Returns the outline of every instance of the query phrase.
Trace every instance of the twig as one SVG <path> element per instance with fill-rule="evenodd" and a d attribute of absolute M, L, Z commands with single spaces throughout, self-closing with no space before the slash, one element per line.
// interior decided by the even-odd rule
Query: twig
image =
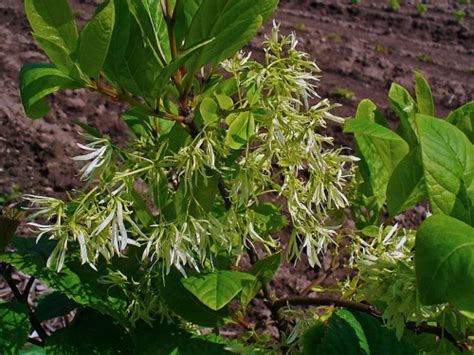
<path fill-rule="evenodd" d="M 33 328 L 37 333 L 43 342 L 48 338 L 48 335 L 42 326 L 40 322 L 31 308 L 28 302 L 28 294 L 32 284 L 35 278 L 30 278 L 30 279 L 24 293 L 23 294 L 20 292 L 11 276 L 12 268 L 10 265 L 4 263 L 0 263 L 0 272 L 6 281 L 11 290 L 14 296 L 17 301 L 24 304 L 27 308 L 30 322 Z M 31 286 L 28 286 L 30 283 L 31 282 Z"/>
<path fill-rule="evenodd" d="M 311 297 L 304 297 L 301 296 L 297 297 L 293 297 L 283 298 L 278 300 L 273 304 L 277 308 L 282 308 L 291 305 L 296 305 L 329 306 L 333 305 L 339 307 L 357 310 L 361 312 L 366 313 L 379 318 L 382 316 L 382 313 L 375 308 L 374 306 L 364 303 L 345 300 L 337 299 L 333 297 L 319 297 L 315 298 Z"/>

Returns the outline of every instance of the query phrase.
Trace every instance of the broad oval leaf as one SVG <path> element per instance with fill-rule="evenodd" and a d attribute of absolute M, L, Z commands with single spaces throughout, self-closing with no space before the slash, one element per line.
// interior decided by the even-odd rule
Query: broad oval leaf
<path fill-rule="evenodd" d="M 222 319 L 229 316 L 229 311 L 225 308 L 216 311 L 211 309 L 205 305 L 203 303 L 184 287 L 181 281 L 182 275 L 174 268 L 172 268 L 169 274 L 165 278 L 164 282 L 159 279 L 160 294 L 165 302 L 167 307 L 175 314 L 197 325 L 205 327 L 215 327 L 223 323 Z"/>
<path fill-rule="evenodd" d="M 207 97 L 202 100 L 202 101 L 200 105 L 200 113 L 205 124 L 206 125 L 212 125 L 217 123 L 219 119 L 219 116 L 217 115 L 218 109 L 218 105 L 216 101 L 211 98 Z"/>
<path fill-rule="evenodd" d="M 387 205 L 390 216 L 394 216 L 408 208 L 412 207 L 426 197 L 426 186 L 425 188 L 420 146 L 413 148 L 410 153 L 405 156 L 395 169 L 390 179 L 387 189 Z"/>
<path fill-rule="evenodd" d="M 474 173 L 474 153 L 473 146 L 464 134 L 448 122 L 425 115 L 417 115 L 416 120 L 420 138 L 420 142 L 425 180 L 429 200 L 434 213 L 441 213 L 452 216 L 471 225 L 473 221 L 473 212 L 472 201 L 474 197 L 473 185 Z"/>
<path fill-rule="evenodd" d="M 213 42 L 199 50 L 192 58 L 188 66 L 192 72 L 209 63 L 217 63 L 231 56 L 245 45 L 257 32 L 264 20 L 266 20 L 277 6 L 278 0 L 261 0 L 257 1 L 251 0 L 203 0 L 200 6 L 196 12 L 185 39 L 185 48 L 190 48 L 201 42 L 214 38 Z"/>
<path fill-rule="evenodd" d="M 81 84 L 67 76 L 53 65 L 47 64 L 29 64 L 22 67 L 20 74 L 20 93 L 23 106 L 28 117 L 36 119 L 45 116 L 49 111 L 49 106 L 44 98 L 50 94 L 66 88 L 79 88 Z"/>
<path fill-rule="evenodd" d="M 84 73 L 95 79 L 101 71 L 108 53 L 113 31 L 115 20 L 115 12 L 114 1 L 108 0 L 98 7 L 96 12 L 92 18 L 84 27 L 81 32 L 78 49 L 78 58 L 80 66 Z"/>
<path fill-rule="evenodd" d="M 237 150 L 244 146 L 255 133 L 255 120 L 253 114 L 250 112 L 243 112 L 238 115 L 233 119 L 228 128 L 227 135 L 225 140 L 227 145 L 232 149 Z"/>
<path fill-rule="evenodd" d="M 427 219 L 421 226 L 417 235 L 415 247 L 415 267 L 417 282 L 417 286 L 420 296 L 421 302 L 428 305 L 433 305 L 443 303 L 450 303 L 465 311 L 474 311 L 474 228 L 460 221 L 446 215 L 436 215 Z"/>
<path fill-rule="evenodd" d="M 256 278 L 249 274 L 234 271 L 222 270 L 215 270 L 217 271 L 207 273 L 197 274 L 182 279 L 183 286 L 200 300 L 205 305 L 214 310 L 218 310 L 222 308 L 226 305 L 242 290 L 244 281 L 252 281 Z"/>
<path fill-rule="evenodd" d="M 48 56 L 57 67 L 66 74 L 70 74 L 78 70 L 74 67 L 74 62 L 70 57 L 76 50 L 78 39 L 78 33 L 76 24 L 68 0 L 25 0 L 25 6 L 26 14 L 33 31 L 34 35 Z"/>
<path fill-rule="evenodd" d="M 359 106 L 356 118 L 347 121 L 344 128 L 344 132 L 349 133 L 354 133 L 361 162 L 363 168 L 361 172 L 365 181 L 371 187 L 372 193 L 376 198 L 378 207 L 381 208 L 385 202 L 388 183 L 393 171 L 400 162 L 409 151 L 408 144 L 399 136 L 389 129 L 379 124 L 375 123 L 375 105 L 368 100 L 364 100 Z"/>

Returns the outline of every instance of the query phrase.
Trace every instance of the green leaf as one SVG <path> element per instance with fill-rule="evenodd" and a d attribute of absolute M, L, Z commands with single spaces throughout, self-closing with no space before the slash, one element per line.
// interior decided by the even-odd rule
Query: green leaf
<path fill-rule="evenodd" d="M 236 116 L 236 118 L 231 122 L 227 132 L 226 140 L 226 144 L 232 149 L 237 150 L 246 145 L 249 140 L 255 133 L 255 122 L 253 114 L 250 112 L 243 112 Z"/>
<path fill-rule="evenodd" d="M 210 337 L 198 337 L 191 334 L 173 324 L 161 323 L 157 321 L 150 325 L 140 322 L 136 327 L 132 333 L 132 337 L 136 348 L 136 353 L 142 355 L 220 355 L 228 353 L 225 349 L 224 342 L 216 340 Z"/>
<path fill-rule="evenodd" d="M 411 150 L 396 167 L 390 179 L 387 189 L 387 205 L 390 216 L 394 216 L 403 211 L 414 206 L 427 196 L 424 180 L 423 170 L 420 147 L 418 146 Z"/>
<path fill-rule="evenodd" d="M 39 244 L 36 244 L 34 239 L 22 238 L 15 238 L 12 243 L 18 251 L 11 253 L 0 253 L 0 261 L 11 264 L 19 270 L 30 275 L 34 275 L 47 285 L 62 293 L 78 304 L 92 307 L 104 313 L 112 316 L 126 324 L 129 322 L 125 311 L 127 307 L 127 300 L 124 294 L 119 287 L 113 287 L 96 282 L 99 278 L 108 274 L 109 270 L 105 267 L 98 266 L 98 271 L 93 271 L 90 267 L 83 265 L 78 261 L 70 261 L 59 273 L 46 267 L 46 263 L 49 256 L 54 248 L 55 244 L 50 241 L 40 240 Z"/>
<path fill-rule="evenodd" d="M 27 17 L 33 30 L 33 34 L 48 56 L 57 67 L 67 75 L 71 75 L 71 73 L 78 73 L 71 56 L 76 50 L 78 39 L 78 33 L 77 28 L 68 0 L 25 0 L 25 8 Z"/>
<path fill-rule="evenodd" d="M 416 120 L 419 132 L 423 166 L 426 186 L 429 199 L 433 213 L 444 213 L 472 225 L 474 218 L 473 214 L 472 201 L 474 194 L 473 188 L 474 170 L 474 153 L 472 145 L 464 134 L 448 122 L 424 115 L 417 115 Z"/>
<path fill-rule="evenodd" d="M 47 64 L 29 64 L 23 66 L 20 73 L 20 93 L 22 102 L 26 115 L 31 118 L 38 118 L 42 117 L 48 113 L 50 109 L 48 103 L 44 98 L 50 94 L 66 88 L 79 88 L 81 85 L 64 74 L 53 65 Z"/>
<path fill-rule="evenodd" d="M 94 354 L 128 354 L 132 353 L 132 341 L 125 328 L 120 325 L 112 318 L 104 315 L 90 308 L 79 310 L 71 325 L 56 332 L 46 340 L 45 347 L 46 354 L 66 354 L 71 355 Z"/>
<path fill-rule="evenodd" d="M 147 44 L 152 48 L 156 58 L 161 58 L 168 62 L 171 60 L 170 48 L 169 43 L 167 26 L 160 3 L 160 0 L 127 0 L 131 14 L 132 13 L 140 27 Z M 166 63 L 162 63 L 163 66 Z"/>
<path fill-rule="evenodd" d="M 187 0 L 182 2 L 177 14 L 176 19 L 176 27 L 175 25 L 176 39 L 177 43 L 185 43 L 185 38 L 189 30 L 191 24 L 196 13 L 204 0 Z"/>
<path fill-rule="evenodd" d="M 208 63 L 217 63 L 231 56 L 240 49 L 255 35 L 262 24 L 271 14 L 276 7 L 278 2 L 277 0 L 262 0 L 258 1 L 250 0 L 203 0 L 201 5 L 198 9 L 194 16 L 185 40 L 185 48 L 190 48 L 201 42 L 214 38 L 215 40 L 210 44 L 200 49 L 193 57 L 189 64 L 190 72 L 193 72 Z"/>
<path fill-rule="evenodd" d="M 251 281 L 255 279 L 252 275 L 235 271 L 221 270 L 217 270 L 212 272 L 196 274 L 182 279 L 183 286 L 200 300 L 205 305 L 214 310 L 219 310 L 229 303 L 242 289 L 244 281 Z"/>
<path fill-rule="evenodd" d="M 379 124 L 375 123 L 375 106 L 370 100 L 363 100 L 359 105 L 357 112 L 356 118 L 347 121 L 344 128 L 344 132 L 349 133 L 354 133 L 357 145 L 357 149 L 361 160 L 361 172 L 365 181 L 369 186 L 374 197 L 376 197 L 378 207 L 381 208 L 385 202 L 386 198 L 386 193 L 389 180 L 395 168 L 409 151 L 408 144 L 399 136 L 389 129 Z"/>
<path fill-rule="evenodd" d="M 428 82 L 424 76 L 419 72 L 415 71 L 415 89 L 417 102 L 419 113 L 432 116 L 435 116 L 435 107 L 433 98 L 431 88 Z"/>
<path fill-rule="evenodd" d="M 219 120 L 219 116 L 217 115 L 218 109 L 218 105 L 214 99 L 207 97 L 205 98 L 204 98 L 200 105 L 200 109 L 199 109 L 204 122 L 207 125 L 215 125 Z"/>
<path fill-rule="evenodd" d="M 20 349 L 19 355 L 44 355 L 46 354 L 43 347 L 37 346 L 38 345 L 33 345 L 29 343 L 27 343 L 21 351 Z"/>
<path fill-rule="evenodd" d="M 427 219 L 421 226 L 417 234 L 415 249 L 415 269 L 420 299 L 423 304 L 432 305 L 443 303 L 450 303 L 462 310 L 470 312 L 474 311 L 474 228 L 449 216 L 441 215 L 435 215 Z"/>
<path fill-rule="evenodd" d="M 54 292 L 49 294 L 39 301 L 38 305 L 35 311 L 36 316 L 40 322 L 42 322 L 50 319 L 67 315 L 69 313 L 77 307 L 76 303 L 63 294 L 58 292 Z"/>
<path fill-rule="evenodd" d="M 346 310 L 341 310 L 332 316 L 325 331 L 324 338 L 319 333 L 320 342 L 314 350 L 315 353 L 329 355 L 357 354 L 366 355 L 370 354 L 368 342 L 362 327 L 352 313 Z M 309 350 L 305 348 L 305 352 Z"/>
<path fill-rule="evenodd" d="M 81 68 L 88 76 L 96 79 L 102 69 L 107 56 L 112 36 L 115 20 L 115 14 L 114 1 L 108 0 L 99 6 L 93 17 L 84 27 L 81 32 L 78 50 L 78 60 Z"/>
<path fill-rule="evenodd" d="M 144 98 L 151 105 L 155 107 L 157 103 L 157 99 L 153 92 L 156 80 L 164 67 L 154 54 L 150 46 L 147 46 L 141 38 L 141 31 L 139 26 L 134 17 L 131 16 L 128 10 L 127 4 L 123 1 L 116 1 L 115 23 L 108 55 L 103 70 L 108 80 L 117 88 L 127 91 L 132 94 Z"/>
<path fill-rule="evenodd" d="M 395 83 L 393 83 L 390 89 L 388 98 L 392 108 L 399 119 L 400 123 L 397 132 L 399 135 L 413 147 L 418 144 L 418 139 L 416 133 L 415 115 L 417 112 L 417 107 L 416 103 L 407 90 L 401 86 Z"/>
<path fill-rule="evenodd" d="M 218 102 L 219 106 L 222 110 L 229 110 L 233 108 L 234 104 L 232 99 L 230 96 L 223 94 L 219 94 L 215 92 L 214 95 L 216 98 Z"/>
<path fill-rule="evenodd" d="M 316 354 L 335 355 L 358 354 L 411 355 L 417 354 L 414 346 L 409 344 L 405 341 L 401 341 L 397 340 L 395 333 L 384 327 L 380 320 L 369 315 L 354 311 L 340 310 L 331 317 L 326 328 L 319 324 L 309 329 L 303 336 L 305 346 L 303 354 Z"/>
<path fill-rule="evenodd" d="M 165 278 L 164 282 L 160 281 L 160 295 L 162 295 L 167 307 L 175 314 L 197 325 L 205 327 L 215 327 L 221 324 L 223 318 L 229 315 L 227 308 L 216 311 L 211 309 L 198 300 L 194 295 L 185 288 L 181 282 L 182 275 L 177 270 L 173 268 L 169 274 Z"/>
<path fill-rule="evenodd" d="M 447 119 L 447 121 L 454 125 L 464 133 L 474 145 L 474 101 L 471 101 L 450 113 Z"/>
<path fill-rule="evenodd" d="M 281 213 L 280 208 L 276 204 L 272 203 L 259 203 L 259 204 L 252 206 L 251 209 L 253 213 L 252 218 L 257 233 L 262 234 L 267 234 L 279 231 L 284 227 L 287 223 L 286 217 Z"/>
<path fill-rule="evenodd" d="M 200 48 L 205 46 L 213 41 L 213 39 L 209 39 L 211 40 L 204 41 L 183 52 L 182 52 L 167 65 L 163 69 L 160 73 L 154 85 L 154 95 L 160 96 L 165 85 L 178 70 L 182 68 L 190 57 L 194 53 Z"/>
<path fill-rule="evenodd" d="M 280 265 L 281 261 L 281 255 L 280 253 L 273 255 L 266 258 L 260 260 L 253 265 L 249 271 L 249 273 L 255 276 L 255 279 L 245 283 L 241 295 L 240 300 L 243 308 L 246 309 L 248 305 L 252 300 L 258 293 L 262 287 L 264 283 L 268 283 L 272 280 L 274 275 L 277 271 Z"/>
<path fill-rule="evenodd" d="M 28 312 L 27 306 L 16 302 L 9 302 L 7 303 L 0 303 L 0 354 L 14 354 L 18 353 L 26 342 L 28 338 L 30 327 Z"/>

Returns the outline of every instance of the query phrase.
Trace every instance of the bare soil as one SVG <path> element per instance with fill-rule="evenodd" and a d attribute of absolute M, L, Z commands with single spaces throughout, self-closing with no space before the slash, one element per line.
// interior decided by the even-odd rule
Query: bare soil
<path fill-rule="evenodd" d="M 411 5 L 397 12 L 388 11 L 385 1 L 362 0 L 363 5 L 351 5 L 349 1 L 281 0 L 280 8 L 275 15 L 275 20 L 280 22 L 283 32 L 296 31 L 300 48 L 310 54 L 323 70 L 319 94 L 343 105 L 336 112 L 344 117 L 353 115 L 358 102 L 364 98 L 371 98 L 391 118 L 387 97 L 389 86 L 393 81 L 411 88 L 413 69 L 422 72 L 432 85 L 439 116 L 444 117 L 453 109 L 474 98 L 474 5 L 462 6 L 468 15 L 462 25 L 453 18 L 453 12 L 458 9 L 457 1 L 433 0 L 427 13 L 420 17 Z M 23 193 L 43 194 L 62 197 L 69 191 L 80 186 L 76 167 L 70 157 L 78 153 L 76 144 L 80 139 L 74 121 L 88 122 L 118 141 L 126 140 L 126 126 L 119 120 L 121 106 L 83 90 L 69 91 L 55 95 L 50 99 L 52 111 L 43 119 L 33 121 L 25 117 L 20 101 L 18 89 L 18 74 L 23 63 L 44 62 L 46 58 L 34 43 L 24 13 L 21 0 L 1 0 L 0 5 L 0 193 L 7 193 L 16 187 Z M 315 279 L 328 272 L 329 265 L 325 268 L 312 270 L 304 263 L 297 268 L 287 267 L 280 269 L 274 283 L 278 296 L 300 293 Z M 80 23 L 90 15 L 94 7 L 93 0 L 73 0 Z M 340 127 L 330 126 L 330 132 L 340 144 L 351 146 L 351 139 L 343 135 Z M 272 24 L 268 24 L 248 48 L 258 54 L 265 32 Z M 341 275 L 347 274 L 347 270 L 338 269 L 322 283 L 330 284 Z M 268 320 L 269 313 L 262 312 L 258 302 L 252 309 L 260 320 Z M 353 97 L 341 97 L 335 93 L 336 89 L 344 89 L 353 93 Z"/>

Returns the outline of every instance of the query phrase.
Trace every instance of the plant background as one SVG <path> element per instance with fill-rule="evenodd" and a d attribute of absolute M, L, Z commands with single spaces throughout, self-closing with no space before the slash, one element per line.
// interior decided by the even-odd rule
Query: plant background
<path fill-rule="evenodd" d="M 387 11 L 386 1 L 363 0 L 361 5 L 354 6 L 347 0 L 282 0 L 274 18 L 281 23 L 282 33 L 296 31 L 299 42 L 299 48 L 309 53 L 323 71 L 319 94 L 343 105 L 335 112 L 342 116 L 352 116 L 359 100 L 370 97 L 390 119 L 387 96 L 390 84 L 395 81 L 406 87 L 412 87 L 412 69 L 420 70 L 432 84 L 438 115 L 444 116 L 451 110 L 474 98 L 474 5 L 461 6 L 468 15 L 462 25 L 453 18 L 453 12 L 460 8 L 457 0 L 431 0 L 427 13 L 420 17 L 414 6 L 406 6 L 397 12 Z M 52 109 L 45 119 L 32 121 L 23 114 L 18 91 L 18 73 L 23 63 L 46 61 L 45 57 L 34 43 L 25 17 L 22 0 L 0 0 L 0 202 L 6 197 L 14 197 L 14 191 L 62 197 L 68 191 L 80 185 L 75 164 L 69 157 L 80 154 L 75 143 L 80 140 L 74 121 L 87 122 L 110 136 L 116 143 L 126 142 L 127 130 L 124 123 L 119 120 L 120 105 L 93 94 L 79 90 L 56 94 L 52 100 Z M 300 263 L 296 270 L 291 264 L 281 268 L 273 281 L 278 297 L 300 293 L 316 279 L 329 274 L 321 283 L 327 287 L 351 271 L 339 266 L 330 265 L 330 250 L 321 269 L 311 269 L 306 262 Z M 98 0 L 72 0 L 79 23 L 90 17 Z M 399 222 L 406 226 L 417 226 L 426 211 L 421 206 L 399 217 Z M 249 315 L 260 324 L 264 324 L 271 314 L 257 299 L 249 310 Z M 342 127 L 330 126 L 328 134 L 336 137 L 337 144 L 352 147 L 351 136 L 342 134 Z M 256 56 L 261 55 L 260 44 L 271 23 L 267 25 L 247 48 Z M 0 279 L 0 298 L 8 299 L 10 295 Z M 36 284 L 30 295 L 46 290 L 42 285 Z M 22 227 L 22 233 L 27 235 L 27 230 Z M 416 1 L 404 1 L 408 5 Z M 14 275 L 21 280 L 23 275 Z"/>

